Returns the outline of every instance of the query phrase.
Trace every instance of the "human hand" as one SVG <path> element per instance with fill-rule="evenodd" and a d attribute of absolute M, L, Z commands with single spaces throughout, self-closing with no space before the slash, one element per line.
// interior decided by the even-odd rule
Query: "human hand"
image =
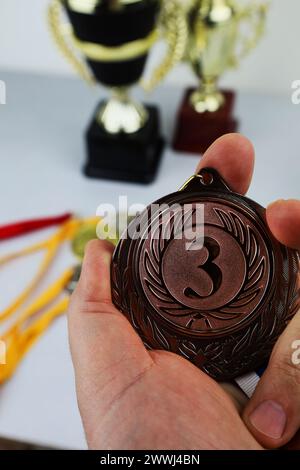
<path fill-rule="evenodd" d="M 252 434 L 266 448 L 278 448 L 288 444 L 287 448 L 300 450 L 300 392 L 300 310 L 295 316 L 279 339 L 273 350 L 268 367 L 260 381 L 254 395 L 245 409 L 243 415 L 244 420 Z M 286 246 L 300 250 L 300 201 L 291 200 L 286 202 L 282 200 L 271 204 L 267 209 L 267 218 L 268 224 L 275 237 Z"/>
<path fill-rule="evenodd" d="M 240 409 L 235 398 L 237 391 L 226 385 L 226 390 L 184 359 L 174 354 L 162 351 L 147 351 L 126 318 L 112 305 L 110 287 L 110 264 L 113 247 L 106 242 L 94 241 L 87 248 L 80 282 L 73 296 L 69 312 L 69 327 L 71 348 L 75 371 L 78 401 L 88 442 L 90 448 L 107 449 L 260 449 L 260 445 L 251 435 L 240 417 Z M 203 167 L 214 167 L 237 193 L 245 193 L 250 183 L 254 161 L 254 150 L 248 140 L 238 135 L 228 135 L 218 140 L 207 152 L 201 161 L 199 169 Z"/>

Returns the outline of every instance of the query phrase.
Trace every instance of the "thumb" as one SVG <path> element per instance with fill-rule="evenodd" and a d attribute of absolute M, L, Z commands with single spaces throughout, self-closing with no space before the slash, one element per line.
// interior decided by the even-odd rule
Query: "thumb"
<path fill-rule="evenodd" d="M 266 215 L 268 224 L 274 236 L 283 244 L 295 249 L 300 250 L 300 201 L 296 200 L 279 200 L 274 202 L 267 207 Z"/>
<path fill-rule="evenodd" d="M 111 299 L 110 274 L 110 266 L 113 249 L 113 245 L 105 241 L 93 240 L 87 246 L 80 279 L 77 287 L 71 299 L 68 315 L 69 337 L 72 357 L 74 366 L 78 401 L 84 424 L 88 423 L 90 427 L 99 422 L 102 416 L 115 398 L 120 396 L 143 372 L 152 365 L 152 360 L 140 339 L 133 329 L 128 321 L 114 306 Z"/>
<path fill-rule="evenodd" d="M 278 448 L 288 443 L 297 433 L 300 428 L 300 311 L 294 318 L 278 341 L 272 353 L 268 367 L 257 387 L 256 391 L 245 409 L 243 416 L 244 420 L 250 431 L 259 442 L 266 448 Z"/>

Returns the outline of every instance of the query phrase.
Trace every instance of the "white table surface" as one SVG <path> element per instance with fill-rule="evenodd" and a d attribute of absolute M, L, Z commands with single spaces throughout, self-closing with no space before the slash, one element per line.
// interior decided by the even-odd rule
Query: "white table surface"
<path fill-rule="evenodd" d="M 192 174 L 197 163 L 197 156 L 176 154 L 167 147 L 157 180 L 150 186 L 86 179 L 81 173 L 84 157 L 82 132 L 102 92 L 97 89 L 91 90 L 78 80 L 13 74 L 0 72 L 0 79 L 5 80 L 7 88 L 7 104 L 0 107 L 0 223 L 26 218 L 59 213 L 70 210 L 84 216 L 94 215 L 98 205 L 103 202 L 116 204 L 119 195 L 127 195 L 130 203 L 148 203 L 159 197 L 175 190 Z M 59 318 L 28 354 L 11 380 L 0 389 L 0 436 L 61 448 L 86 448 L 85 441 L 76 402 L 73 373 L 68 344 L 65 318 Z M 253 140 L 257 154 L 255 175 L 249 195 L 264 205 L 277 198 L 296 198 L 300 196 L 299 182 L 300 172 L 300 106 L 293 105 L 289 95 L 278 97 L 253 94 L 243 94 L 238 97 L 236 114 L 241 120 L 240 131 Z M 39 258 L 35 256 L 29 259 L 18 262 L 0 270 L 0 308 L 4 307 L 20 290 L 33 274 Z M 176 111 L 184 90 L 173 87 L 161 87 L 152 95 L 145 99 L 150 102 L 158 102 L 163 110 L 163 132 L 169 141 L 172 135 Z M 64 249 L 43 283 L 44 287 L 74 261 L 70 251 Z M 43 238 L 51 231 L 47 231 L 0 244 L 0 255 Z"/>

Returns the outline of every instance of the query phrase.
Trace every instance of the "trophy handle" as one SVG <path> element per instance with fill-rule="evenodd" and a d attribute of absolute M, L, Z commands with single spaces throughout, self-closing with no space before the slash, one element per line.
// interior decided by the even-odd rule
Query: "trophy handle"
<path fill-rule="evenodd" d="M 90 72 L 88 68 L 77 56 L 75 52 L 75 49 L 72 44 L 72 33 L 73 29 L 70 23 L 62 21 L 63 9 L 62 5 L 61 0 L 52 0 L 49 6 L 48 11 L 48 22 L 50 29 L 55 41 L 58 46 L 60 50 L 82 79 L 86 81 L 91 84 L 95 83 L 94 77 Z"/>
<path fill-rule="evenodd" d="M 231 65 L 234 67 L 253 50 L 263 35 L 265 31 L 266 18 L 270 3 L 271 2 L 267 1 L 260 4 L 256 2 L 254 2 L 250 5 L 240 11 L 237 12 L 237 23 L 247 23 L 252 26 L 253 34 L 246 34 L 240 36 L 240 49 L 232 55 Z"/>
<path fill-rule="evenodd" d="M 185 54 L 186 50 L 189 32 L 185 12 L 177 0 L 162 0 L 162 8 L 160 18 L 160 24 L 165 31 L 164 35 L 168 46 L 166 55 L 162 61 L 154 70 L 151 76 L 148 80 L 142 80 L 142 87 L 148 92 L 153 90 L 166 76 L 175 65 L 182 60 Z"/>

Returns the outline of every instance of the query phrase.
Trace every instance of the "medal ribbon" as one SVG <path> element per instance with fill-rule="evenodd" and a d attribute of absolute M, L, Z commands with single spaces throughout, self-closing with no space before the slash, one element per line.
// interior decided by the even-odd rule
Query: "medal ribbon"
<path fill-rule="evenodd" d="M 69 295 L 61 296 L 62 292 L 67 288 L 74 275 L 74 267 L 65 271 L 56 281 L 34 300 L 32 304 L 28 306 L 0 338 L 6 346 L 6 361 L 4 366 L 0 367 L 0 384 L 10 378 L 26 353 L 55 319 L 66 311 L 69 303 Z M 100 218 L 82 219 L 70 219 L 70 215 L 56 218 L 57 223 L 62 223 L 61 227 L 48 239 L 11 254 L 4 256 L 0 259 L 0 267 L 15 259 L 40 251 L 44 250 L 45 254 L 34 278 L 14 301 L 0 313 L 0 322 L 12 317 L 31 295 L 47 271 L 62 244 L 73 239 L 79 229 L 86 224 L 96 224 Z M 10 226 L 4 226 L 11 228 L 0 232 L 6 234 L 6 239 L 21 233 L 21 229 L 16 230 Z M 35 223 L 26 222 L 20 224 L 16 224 L 19 228 L 23 225 L 24 233 L 37 228 Z M 48 226 L 55 223 L 53 218 L 47 222 L 44 218 L 41 227 Z"/>
<path fill-rule="evenodd" d="M 68 220 L 72 217 L 72 213 L 67 213 L 60 216 L 43 218 L 24 221 L 8 224 L 9 225 L 0 226 L 0 240 L 12 239 L 11 238 L 48 227 L 61 224 Z"/>

